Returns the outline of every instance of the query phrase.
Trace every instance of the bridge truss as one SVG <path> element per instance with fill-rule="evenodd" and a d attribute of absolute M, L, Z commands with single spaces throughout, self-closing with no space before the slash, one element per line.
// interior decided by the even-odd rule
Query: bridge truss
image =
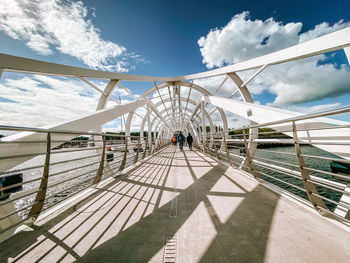
<path fill-rule="evenodd" d="M 148 144 L 148 148 L 155 150 L 168 143 L 173 134 L 178 131 L 195 134 L 196 144 L 203 152 L 226 155 L 231 165 L 247 169 L 258 179 L 262 174 L 255 168 L 260 160 L 253 161 L 259 137 L 259 127 L 269 127 L 290 137 L 292 142 L 296 145 L 297 166 L 300 171 L 309 200 L 317 210 L 328 209 L 319 195 L 308 172 L 304 167 L 304 161 L 298 145 L 301 143 L 310 144 L 332 153 L 346 161 L 350 159 L 349 130 L 349 123 L 334 120 L 324 116 L 338 113 L 349 112 L 349 108 L 337 110 L 333 112 L 309 116 L 303 116 L 298 113 L 255 104 L 249 90 L 249 83 L 262 72 L 271 66 L 343 49 L 350 62 L 350 27 L 261 57 L 217 69 L 195 74 L 173 77 L 157 77 L 132 75 L 86 69 L 0 54 L 0 77 L 2 72 L 14 72 L 60 76 L 77 78 L 90 86 L 101 94 L 97 103 L 96 112 L 46 129 L 0 126 L 5 130 L 21 131 L 2 139 L 2 143 L 7 143 L 7 147 L 0 147 L 0 156 L 20 156 L 16 158 L 0 158 L 0 172 L 5 172 L 33 157 L 25 155 L 29 152 L 47 152 L 47 145 L 43 144 L 34 145 L 29 143 L 20 145 L 9 144 L 18 141 L 32 141 L 45 139 L 50 142 L 50 149 L 59 146 L 62 140 L 68 141 L 80 134 L 95 133 L 97 145 L 105 146 L 104 135 L 102 131 L 103 124 L 127 114 L 125 126 L 125 147 L 130 149 L 133 142 L 131 134 L 136 117 L 141 118 L 139 144 Z M 234 141 L 229 131 L 227 112 L 231 112 L 249 120 L 249 126 L 239 129 L 245 153 L 243 157 L 234 160 L 227 148 L 227 143 Z M 223 80 L 212 93 L 199 85 L 198 80 L 224 75 Z M 129 81 L 149 83 L 150 88 L 140 96 L 133 94 L 127 86 Z M 112 96 L 114 90 L 119 87 L 125 91 L 135 100 L 129 103 L 122 104 Z M 226 98 L 216 96 L 221 88 L 228 83 L 232 88 L 232 94 Z M 89 79 L 103 79 L 109 81 L 104 89 L 95 86 Z M 248 70 L 256 70 L 247 80 L 242 80 L 238 74 Z M 212 118 L 214 112 L 219 112 L 221 128 L 217 128 Z M 108 108 L 107 101 L 114 101 L 116 106 Z M 350 208 L 346 204 L 342 213 L 346 213 Z M 348 185 L 341 186 L 345 194 Z M 146 125 L 148 137 L 143 136 Z M 37 215 L 41 208 L 31 213 Z M 143 114 L 138 113 L 137 109 L 142 109 Z M 332 130 L 335 125 L 341 128 Z M 100 181 L 97 176 L 95 183 Z M 101 155 L 101 149 L 96 151 Z M 206 126 L 210 127 L 208 132 Z M 50 133 L 50 138 L 46 137 Z M 318 181 L 316 183 L 326 183 Z"/>

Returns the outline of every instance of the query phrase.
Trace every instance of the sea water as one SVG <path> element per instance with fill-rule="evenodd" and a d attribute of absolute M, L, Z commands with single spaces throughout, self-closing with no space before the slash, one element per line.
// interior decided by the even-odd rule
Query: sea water
<path fill-rule="evenodd" d="M 261 159 L 256 160 L 290 169 L 299 172 L 298 163 L 294 146 L 283 146 L 281 147 L 272 147 L 260 149 L 257 149 L 255 156 L 267 159 L 273 160 L 269 161 Z M 277 178 L 288 183 L 295 185 L 304 189 L 302 180 L 297 179 L 279 172 L 273 171 L 269 169 L 256 166 L 257 170 Z M 331 165 L 331 161 L 314 158 L 304 157 L 306 167 L 328 172 L 332 172 L 330 165 Z M 302 154 L 309 155 L 326 157 L 339 159 L 339 157 L 316 147 L 302 144 L 301 149 Z M 308 200 L 307 196 L 305 192 L 283 183 L 263 175 L 261 175 L 263 179 L 277 186 L 301 197 Z M 336 191 L 315 185 L 319 194 L 334 201 L 339 202 L 342 194 Z M 344 183 L 343 180 L 336 179 L 329 175 L 319 172 L 309 171 L 309 174 L 333 181 Z M 335 210 L 336 205 L 326 201 L 327 206 L 332 210 Z M 233 153 L 239 155 L 239 149 L 229 149 Z M 273 151 L 271 152 L 267 152 L 263 150 Z M 294 155 L 289 155 L 288 153 L 292 153 Z M 273 161 L 278 161 L 279 163 Z"/>

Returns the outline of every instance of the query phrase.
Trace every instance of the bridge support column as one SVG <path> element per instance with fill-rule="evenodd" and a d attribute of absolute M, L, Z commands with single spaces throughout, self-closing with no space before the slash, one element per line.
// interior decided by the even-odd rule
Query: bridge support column
<path fill-rule="evenodd" d="M 150 120 L 150 107 L 148 103 L 147 105 L 147 115 L 148 131 L 148 137 L 149 151 L 149 155 L 153 154 L 152 153 L 152 124 Z"/>
<path fill-rule="evenodd" d="M 254 103 L 251 95 L 246 85 L 248 82 L 244 83 L 237 73 L 233 72 L 232 72 L 227 74 L 227 75 L 237 86 L 239 92 L 244 101 L 245 102 Z M 248 144 L 251 156 L 254 156 L 256 149 L 257 145 L 253 140 L 258 138 L 258 128 L 253 128 L 251 129 L 250 130 L 250 134 L 249 138 L 250 142 Z M 254 77 L 260 73 L 266 66 L 265 66 L 258 70 L 257 74 L 253 74 L 253 76 L 251 77 Z M 253 125 L 257 123 L 255 123 L 251 121 L 250 120 L 250 125 Z M 250 82 L 253 78 L 250 78 L 249 80 Z M 245 165 L 246 163 L 242 164 Z"/>
<path fill-rule="evenodd" d="M 140 147 L 140 135 L 137 142 L 137 149 L 133 163 L 135 163 L 133 164 L 137 163 L 139 155 Z"/>
<path fill-rule="evenodd" d="M 324 209 L 328 210 L 328 209 L 322 198 L 320 198 L 317 190 L 313 183 L 312 184 L 311 179 L 308 170 L 305 169 L 305 163 L 303 158 L 298 140 L 297 132 L 296 127 L 295 121 L 292 121 L 293 138 L 294 140 L 295 149 L 299 165 L 299 168 L 306 193 L 311 203 L 317 211 L 321 212 L 323 208 Z"/>
<path fill-rule="evenodd" d="M 249 168 L 252 175 L 256 178 L 260 178 L 260 174 L 257 171 L 254 163 L 253 162 L 252 157 L 250 153 L 250 149 L 246 138 L 246 134 L 244 128 L 243 130 L 243 136 L 245 151 L 246 149 L 246 154 L 245 161 L 241 163 L 241 164 L 240 168 L 242 169 L 245 163 L 248 163 Z"/>
<path fill-rule="evenodd" d="M 227 160 L 232 167 L 236 167 L 235 166 L 232 160 L 231 161 L 231 157 L 227 146 L 226 136 L 224 131 L 223 136 L 223 141 L 225 149 Z"/>
<path fill-rule="evenodd" d="M 45 165 L 41 182 L 39 188 L 39 190 L 37 194 L 31 209 L 28 215 L 28 219 L 32 217 L 36 220 L 42 210 L 45 201 L 47 190 L 50 163 L 51 147 L 51 132 L 47 133 L 47 141 L 46 152 Z"/>
<path fill-rule="evenodd" d="M 125 149 L 123 159 L 119 168 L 119 171 L 123 171 L 125 167 L 126 163 L 127 156 L 128 150 L 128 139 L 130 139 L 129 137 L 125 136 Z"/>
<path fill-rule="evenodd" d="M 101 180 L 104 168 L 105 160 L 105 154 L 106 144 L 106 140 L 105 136 L 101 136 L 102 138 L 102 151 L 101 155 L 99 168 L 97 173 L 93 181 L 93 184 L 98 184 L 100 181 Z"/>
<path fill-rule="evenodd" d="M 206 146 L 207 142 L 206 132 L 205 115 L 204 102 L 203 100 L 199 103 L 201 103 L 201 113 L 202 117 L 201 115 L 202 132 L 202 145 L 203 151 L 205 154 L 206 150 Z"/>

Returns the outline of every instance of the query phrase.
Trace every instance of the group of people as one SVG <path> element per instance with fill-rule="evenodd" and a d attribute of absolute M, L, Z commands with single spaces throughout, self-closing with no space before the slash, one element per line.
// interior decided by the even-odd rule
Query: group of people
<path fill-rule="evenodd" d="M 183 149 L 184 142 L 187 141 L 188 145 L 190 150 L 192 150 L 193 137 L 192 137 L 190 133 L 189 132 L 187 138 L 183 135 L 181 131 L 180 132 L 176 137 L 175 135 L 172 139 L 172 141 L 173 145 L 177 145 L 175 144 L 179 143 L 179 148 L 181 152 Z"/>

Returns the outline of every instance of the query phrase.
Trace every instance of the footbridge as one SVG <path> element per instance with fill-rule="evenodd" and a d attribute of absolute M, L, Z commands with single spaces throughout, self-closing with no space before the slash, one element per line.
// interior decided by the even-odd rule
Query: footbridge
<path fill-rule="evenodd" d="M 0 54 L 0 73 L 7 72 L 47 75 L 78 79 L 101 94 L 94 113 L 46 127 L 0 126 L 0 130 L 8 135 L 0 139 L 0 261 L 7 262 L 297 262 L 350 262 L 350 222 L 350 123 L 336 119 L 339 115 L 350 114 L 350 107 L 312 114 L 306 114 L 255 104 L 249 90 L 249 83 L 264 70 L 277 64 L 286 63 L 342 49 L 350 62 L 350 27 L 339 31 L 264 56 L 206 72 L 176 77 L 157 77 L 132 75 L 86 69 Z M 171 143 L 171 138 L 180 131 L 193 136 L 193 151 L 185 144 L 183 151 Z M 125 132 L 107 133 L 102 130 L 103 125 L 118 118 L 124 121 Z M 246 126 L 233 129 L 229 127 L 231 113 L 247 120 Z M 141 95 L 134 94 L 129 90 L 134 82 L 149 83 L 149 88 Z M 222 75 L 214 93 L 198 84 Z M 118 88 L 126 91 L 133 100 L 122 104 L 113 94 Z M 225 84 L 233 88 L 229 97 L 217 96 Z M 108 80 L 103 90 L 95 84 L 94 79 Z M 255 70 L 249 78 L 241 79 L 239 72 Z"/>

